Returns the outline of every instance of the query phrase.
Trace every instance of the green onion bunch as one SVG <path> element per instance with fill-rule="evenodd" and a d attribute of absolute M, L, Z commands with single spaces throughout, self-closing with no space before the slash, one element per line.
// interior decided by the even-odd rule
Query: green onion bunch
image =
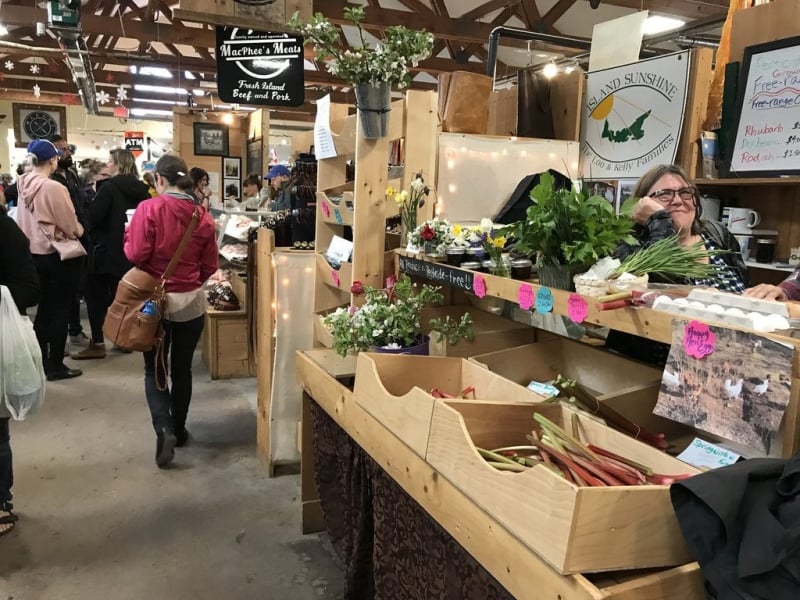
<path fill-rule="evenodd" d="M 729 253 L 725 250 L 708 250 L 701 241 L 687 246 L 680 244 L 677 236 L 673 235 L 659 241 L 628 256 L 616 270 L 611 274 L 612 279 L 626 272 L 636 276 L 641 276 L 647 274 L 658 274 L 664 276 L 673 276 L 696 279 L 714 278 L 718 276 L 720 269 L 718 265 L 702 262 L 712 256 Z"/>

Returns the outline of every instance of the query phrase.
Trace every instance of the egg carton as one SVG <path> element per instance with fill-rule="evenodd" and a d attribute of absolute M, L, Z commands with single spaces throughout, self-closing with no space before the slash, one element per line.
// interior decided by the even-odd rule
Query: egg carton
<path fill-rule="evenodd" d="M 781 311 L 765 312 L 754 310 L 745 311 L 745 308 L 752 308 L 760 305 L 751 305 L 747 303 L 736 302 L 739 306 L 730 304 L 726 306 L 712 300 L 728 301 L 733 298 L 767 304 L 778 304 L 772 302 L 742 298 L 734 295 L 708 291 L 708 295 L 700 294 L 707 302 L 702 302 L 695 296 L 695 292 L 705 292 L 705 290 L 693 290 L 688 298 L 674 298 L 664 295 L 657 297 L 651 308 L 685 318 L 695 318 L 716 323 L 766 332 L 790 329 L 790 323 L 786 315 L 777 314 Z"/>
<path fill-rule="evenodd" d="M 753 312 L 762 313 L 767 315 L 774 314 L 788 318 L 789 314 L 788 309 L 785 303 L 747 297 L 735 294 L 706 289 L 696 289 L 691 291 L 688 297 L 690 301 L 698 301 L 707 304 L 718 304 L 724 307 L 733 307 L 738 308 L 746 313 Z"/>

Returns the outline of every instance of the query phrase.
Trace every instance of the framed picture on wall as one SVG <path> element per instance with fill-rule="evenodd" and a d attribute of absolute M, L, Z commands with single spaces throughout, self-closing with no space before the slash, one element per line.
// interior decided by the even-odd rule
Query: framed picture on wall
<path fill-rule="evenodd" d="M 247 152 L 246 175 L 255 174 L 263 177 L 263 159 L 262 138 L 257 138 L 247 143 Z"/>
<path fill-rule="evenodd" d="M 228 134 L 228 128 L 224 125 L 214 123 L 202 122 L 196 122 L 194 125 L 194 155 L 224 156 L 229 153 Z"/>
<path fill-rule="evenodd" d="M 241 181 L 238 179 L 223 179 L 223 199 L 234 198 L 238 201 L 241 197 Z"/>
<path fill-rule="evenodd" d="M 235 157 L 225 157 L 223 160 L 223 166 L 222 170 L 224 179 L 242 179 L 241 168 L 241 158 Z"/>
<path fill-rule="evenodd" d="M 67 139 L 66 126 L 66 108 L 61 106 L 37 105 L 13 103 L 12 107 L 15 142 L 16 147 L 26 147 L 32 139 L 48 139 L 57 134 Z"/>

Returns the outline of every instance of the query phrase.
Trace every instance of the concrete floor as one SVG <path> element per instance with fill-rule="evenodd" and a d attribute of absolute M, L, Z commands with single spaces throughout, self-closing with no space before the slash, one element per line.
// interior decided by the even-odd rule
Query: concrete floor
<path fill-rule="evenodd" d="M 154 465 L 155 439 L 143 394 L 142 355 L 110 353 L 104 361 L 66 361 L 85 369 L 82 378 L 48 384 L 44 409 L 23 423 L 10 423 L 15 472 L 14 502 L 20 519 L 13 534 L 0 538 L 0 600 L 213 600 L 314 600 L 342 597 L 342 574 L 324 537 L 300 535 L 300 476 L 290 475 L 270 479 L 257 458 L 255 446 L 255 378 L 212 382 L 197 353 L 193 400 L 187 426 L 194 438 L 186 448 L 177 449 L 172 469 L 160 470 Z"/>

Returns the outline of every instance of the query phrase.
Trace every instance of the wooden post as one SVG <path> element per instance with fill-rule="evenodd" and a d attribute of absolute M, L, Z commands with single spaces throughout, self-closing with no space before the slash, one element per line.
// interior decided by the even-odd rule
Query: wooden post
<path fill-rule="evenodd" d="M 274 232 L 262 227 L 258 232 L 257 245 L 257 304 L 255 308 L 257 312 L 257 437 L 258 457 L 268 466 L 270 478 L 274 474 L 272 460 L 270 433 L 270 423 L 271 392 L 274 360 L 273 352 L 274 313 L 272 305 L 274 296 L 274 271 L 272 263 L 275 246 Z"/>
<path fill-rule="evenodd" d="M 406 96 L 405 125 L 404 129 L 405 139 L 405 165 L 403 183 L 403 189 L 407 189 L 413 175 L 418 172 L 422 172 L 425 182 L 430 186 L 432 191 L 418 215 L 418 224 L 433 218 L 436 195 L 435 190 L 435 184 L 437 180 L 438 142 L 439 125 L 438 120 L 438 102 L 436 93 L 407 90 Z"/>
<path fill-rule="evenodd" d="M 708 99 L 708 93 L 713 77 L 712 65 L 713 51 L 707 48 L 692 49 L 690 56 L 691 62 L 684 119 L 678 150 L 676 162 L 684 167 L 691 178 L 696 178 L 700 165 L 700 155 L 698 143 L 707 111 Z"/>

